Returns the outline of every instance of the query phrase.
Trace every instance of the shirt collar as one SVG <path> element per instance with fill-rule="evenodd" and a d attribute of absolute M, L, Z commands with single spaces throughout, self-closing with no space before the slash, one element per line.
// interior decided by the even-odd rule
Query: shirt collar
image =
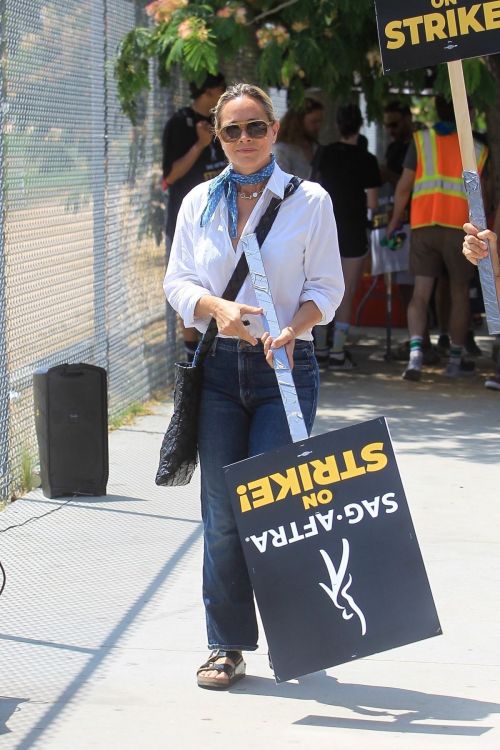
<path fill-rule="evenodd" d="M 288 184 L 290 176 L 285 173 L 276 162 L 273 172 L 268 181 L 265 189 L 270 191 L 279 198 L 283 200 L 286 186 Z"/>

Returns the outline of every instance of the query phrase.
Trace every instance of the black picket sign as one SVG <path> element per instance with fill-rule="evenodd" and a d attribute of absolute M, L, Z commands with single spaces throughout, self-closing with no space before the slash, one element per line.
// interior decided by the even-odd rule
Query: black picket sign
<path fill-rule="evenodd" d="M 441 629 L 415 533 L 385 419 L 378 419 L 321 435 L 226 467 L 225 474 L 249 571 L 265 630 L 277 682 L 283 681 L 369 655 L 441 634 Z"/>
<path fill-rule="evenodd" d="M 384 73 L 390 73 L 415 68 L 421 68 L 451 61 L 496 53 L 500 51 L 500 0 L 488 0 L 481 2 L 474 0 L 383 0 L 375 0 L 379 39 Z"/>

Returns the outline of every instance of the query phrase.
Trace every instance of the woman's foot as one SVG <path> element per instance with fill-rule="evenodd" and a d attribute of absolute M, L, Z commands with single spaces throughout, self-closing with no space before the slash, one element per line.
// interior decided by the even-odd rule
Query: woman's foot
<path fill-rule="evenodd" d="M 198 686 L 206 689 L 223 690 L 227 689 L 245 676 L 245 669 L 246 667 L 241 651 L 232 650 L 216 649 L 210 655 L 208 659 L 197 671 L 197 682 Z"/>

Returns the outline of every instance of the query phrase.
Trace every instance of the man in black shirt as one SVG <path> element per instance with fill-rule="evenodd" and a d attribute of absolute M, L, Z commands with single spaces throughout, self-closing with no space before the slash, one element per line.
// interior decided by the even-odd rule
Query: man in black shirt
<path fill-rule="evenodd" d="M 197 185 L 218 175 L 225 167 L 227 163 L 219 142 L 214 140 L 210 112 L 226 88 L 223 75 L 208 75 L 201 86 L 190 84 L 192 104 L 177 111 L 166 123 L 163 134 L 163 186 L 167 196 L 166 241 L 169 251 L 175 230 L 177 217 L 182 201 L 189 191 Z M 192 359 L 198 340 L 197 329 L 184 329 L 184 339 L 188 361 Z"/>
<path fill-rule="evenodd" d="M 321 183 L 331 196 L 336 220 L 345 287 L 344 297 L 335 315 L 332 347 L 329 351 L 327 326 L 315 326 L 315 348 L 318 361 L 336 370 L 347 370 L 355 366 L 345 345 L 350 326 L 352 304 L 361 276 L 366 256 L 369 252 L 367 209 L 375 210 L 377 205 L 377 194 L 381 181 L 378 163 L 375 156 L 359 143 L 359 133 L 363 120 L 358 106 L 351 104 L 339 108 L 337 112 L 337 123 L 341 137 L 339 141 L 325 147 L 322 152 L 319 168 Z"/>

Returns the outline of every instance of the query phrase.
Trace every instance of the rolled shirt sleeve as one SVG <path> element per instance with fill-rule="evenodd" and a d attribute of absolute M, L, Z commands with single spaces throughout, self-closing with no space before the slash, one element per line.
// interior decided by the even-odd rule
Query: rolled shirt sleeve
<path fill-rule="evenodd" d="M 328 193 L 324 192 L 316 203 L 306 241 L 304 262 L 306 278 L 299 301 L 300 305 L 309 300 L 315 303 L 322 315 L 319 325 L 324 325 L 332 320 L 338 307 L 342 300 L 345 288 L 341 263 L 336 223 L 331 199 Z"/>
<path fill-rule="evenodd" d="M 173 238 L 169 261 L 163 285 L 166 297 L 171 306 L 178 312 L 186 327 L 194 327 L 198 320 L 195 315 L 195 309 L 200 297 L 213 293 L 201 285 L 195 266 L 193 247 L 194 242 L 193 235 L 194 218 L 191 214 L 192 204 L 188 201 L 184 200 L 178 215 L 175 233 Z M 208 323 L 208 319 L 204 322 Z"/>

